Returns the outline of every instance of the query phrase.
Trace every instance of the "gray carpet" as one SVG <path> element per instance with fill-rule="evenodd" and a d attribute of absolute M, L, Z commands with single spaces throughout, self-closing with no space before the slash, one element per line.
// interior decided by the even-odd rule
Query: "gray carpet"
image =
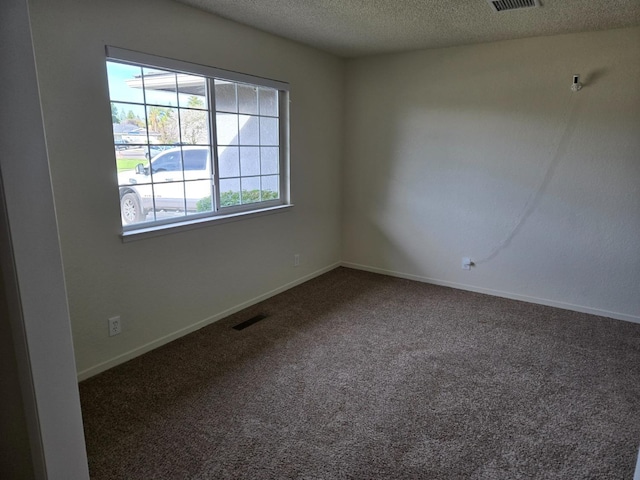
<path fill-rule="evenodd" d="M 344 268 L 340 268 L 79 384 L 91 475 L 99 479 L 632 479 L 640 440 L 640 325 L 404 280 Z M 269 317 L 239 332 L 230 327 L 263 312 Z"/>

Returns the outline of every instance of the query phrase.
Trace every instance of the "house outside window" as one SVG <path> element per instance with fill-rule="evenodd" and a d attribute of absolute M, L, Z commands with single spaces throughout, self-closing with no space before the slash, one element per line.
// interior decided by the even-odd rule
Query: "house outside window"
<path fill-rule="evenodd" d="M 107 46 L 107 69 L 122 224 L 125 233 L 229 217 L 268 210 L 289 204 L 288 165 L 288 84 L 281 82 Z"/>

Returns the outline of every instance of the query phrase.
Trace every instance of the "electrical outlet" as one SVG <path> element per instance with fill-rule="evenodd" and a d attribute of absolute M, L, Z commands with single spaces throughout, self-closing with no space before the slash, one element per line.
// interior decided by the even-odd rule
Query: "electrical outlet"
<path fill-rule="evenodd" d="M 114 336 L 120 334 L 121 332 L 122 325 L 121 324 L 121 320 L 120 316 L 116 316 L 108 319 L 109 336 Z"/>
<path fill-rule="evenodd" d="M 471 270 L 471 268 L 473 265 L 473 263 L 469 257 L 462 257 L 462 269 L 465 270 Z"/>
<path fill-rule="evenodd" d="M 300 266 L 300 254 L 294 254 L 294 266 L 296 267 Z"/>

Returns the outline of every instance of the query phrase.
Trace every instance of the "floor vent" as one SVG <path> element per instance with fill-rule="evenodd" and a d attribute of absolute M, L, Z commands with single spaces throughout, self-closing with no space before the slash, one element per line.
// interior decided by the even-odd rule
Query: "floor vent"
<path fill-rule="evenodd" d="M 242 330 L 268 317 L 266 316 L 268 315 L 260 314 L 232 327 L 233 329 L 238 330 Z"/>
<path fill-rule="evenodd" d="M 494 11 L 499 12 L 528 8 L 540 6 L 539 0 L 488 0 L 489 4 L 493 7 Z"/>

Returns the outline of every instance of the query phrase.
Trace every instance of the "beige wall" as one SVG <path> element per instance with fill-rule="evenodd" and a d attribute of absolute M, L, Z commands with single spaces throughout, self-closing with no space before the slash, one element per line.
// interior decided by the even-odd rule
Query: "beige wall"
<path fill-rule="evenodd" d="M 352 265 L 453 286 L 607 315 L 640 322 L 640 28 L 627 29 L 519 40 L 359 59 L 348 62 L 347 69 L 344 187 L 343 260 Z M 573 73 L 581 73 L 585 89 L 575 94 L 569 90 Z M 461 269 L 462 256 L 469 256 L 479 264 L 469 272 Z"/>
<path fill-rule="evenodd" d="M 330 268 L 342 259 L 348 265 L 460 287 L 639 321 L 640 301 L 640 156 L 640 28 L 512 41 L 343 61 L 337 58 L 170 1 L 30 0 L 36 58 L 78 367 L 82 379 L 187 332 L 239 307 Z M 122 244 L 103 46 L 111 45 L 291 82 L 292 209 L 282 213 Z M 119 314 L 123 318 L 124 333 L 111 339 L 107 334 L 106 318 Z M 582 74 L 585 88 L 576 95 L 568 90 L 573 72 Z M 460 269 L 460 257 L 469 255 L 478 264 L 470 273 Z M 302 266 L 293 268 L 293 254 L 302 253 Z"/>
<path fill-rule="evenodd" d="M 340 259 L 340 170 L 342 131 L 343 60 L 170 1 L 136 1 L 32 0 L 30 4 L 33 22 L 35 51 L 73 331 L 77 365 L 81 377 L 93 374 L 183 333 L 231 309 L 335 265 Z M 106 44 L 289 82 L 291 87 L 291 160 L 293 209 L 281 213 L 123 244 L 118 235 L 120 228 L 119 201 L 115 174 L 104 49 Z M 110 338 L 107 334 L 107 317 L 122 315 L 123 334 Z M 302 254 L 301 267 L 293 268 L 293 255 Z"/>

